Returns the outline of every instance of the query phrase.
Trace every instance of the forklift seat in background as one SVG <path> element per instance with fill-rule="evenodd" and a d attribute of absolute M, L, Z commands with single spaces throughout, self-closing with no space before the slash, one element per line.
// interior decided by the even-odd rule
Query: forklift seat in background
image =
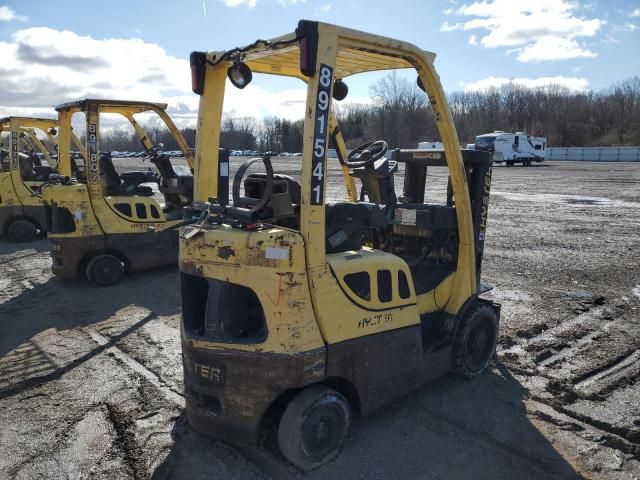
<path fill-rule="evenodd" d="M 39 165 L 34 167 L 35 176 L 38 181 L 47 181 L 52 173 L 54 173 L 54 169 L 52 167 L 48 166 Z"/>
<path fill-rule="evenodd" d="M 100 156 L 100 172 L 101 176 L 104 180 L 104 185 L 106 189 L 105 195 L 117 195 L 121 194 L 121 179 L 114 166 L 110 154 L 105 153 Z"/>
<path fill-rule="evenodd" d="M 23 181 L 35 180 L 35 173 L 33 169 L 33 163 L 32 159 L 27 155 L 19 152 L 19 164 L 20 174 Z"/>

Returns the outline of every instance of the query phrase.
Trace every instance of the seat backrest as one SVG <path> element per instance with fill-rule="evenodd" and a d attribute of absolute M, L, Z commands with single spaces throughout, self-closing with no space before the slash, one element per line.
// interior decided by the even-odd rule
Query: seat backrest
<path fill-rule="evenodd" d="M 280 174 L 273 174 L 272 193 L 269 202 L 265 205 L 271 209 L 274 218 L 290 217 L 295 215 L 295 206 L 300 204 L 301 198 L 301 188 L 299 183 L 289 176 Z M 262 197 L 267 186 L 267 175 L 263 173 L 256 173 L 248 176 L 244 181 L 245 197 L 243 197 L 243 207 L 249 207 L 257 204 Z"/>
<path fill-rule="evenodd" d="M 106 153 L 100 156 L 100 174 L 103 180 L 106 191 L 105 193 L 111 195 L 116 195 L 120 193 L 121 179 L 114 166 L 110 154 Z"/>

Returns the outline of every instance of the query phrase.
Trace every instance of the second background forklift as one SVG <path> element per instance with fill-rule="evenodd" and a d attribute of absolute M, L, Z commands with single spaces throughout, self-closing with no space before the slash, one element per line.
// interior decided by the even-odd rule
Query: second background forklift
<path fill-rule="evenodd" d="M 0 129 L 2 133 L 3 148 L 6 144 L 6 150 L 2 149 L 0 163 L 0 232 L 13 242 L 27 242 L 46 232 L 46 214 L 41 199 L 40 190 L 43 184 L 48 181 L 51 174 L 55 173 L 56 164 L 42 139 L 55 147 L 57 131 L 57 121 L 52 119 L 13 116 L 0 119 Z"/>

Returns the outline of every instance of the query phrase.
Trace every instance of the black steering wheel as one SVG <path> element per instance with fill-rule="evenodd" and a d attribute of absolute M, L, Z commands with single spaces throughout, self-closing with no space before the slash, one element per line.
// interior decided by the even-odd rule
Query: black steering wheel
<path fill-rule="evenodd" d="M 348 155 L 344 162 L 345 165 L 349 167 L 360 167 L 372 165 L 377 160 L 384 156 L 388 149 L 387 141 L 379 140 L 362 144 L 353 149 Z"/>
<path fill-rule="evenodd" d="M 272 164 L 269 157 L 257 157 L 247 161 L 239 168 L 234 177 L 232 189 L 232 199 L 235 207 L 244 208 L 249 208 L 251 212 L 257 212 L 263 208 L 269 201 L 273 192 L 273 178 L 274 174 Z M 256 199 L 240 196 L 240 187 L 245 174 L 252 164 L 262 160 L 266 171 L 266 185 L 262 195 L 261 199 Z"/>

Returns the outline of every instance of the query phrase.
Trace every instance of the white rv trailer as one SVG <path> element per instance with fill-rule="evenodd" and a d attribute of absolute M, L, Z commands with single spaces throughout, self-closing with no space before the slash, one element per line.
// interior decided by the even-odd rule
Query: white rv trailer
<path fill-rule="evenodd" d="M 531 165 L 532 162 L 542 162 L 545 158 L 545 152 L 547 139 L 544 137 L 537 137 L 528 135 L 523 132 L 509 133 L 501 131 L 494 132 L 477 136 L 473 149 L 493 152 L 495 163 L 505 162 L 507 166 L 511 166 L 517 163 L 521 163 L 525 166 Z"/>

